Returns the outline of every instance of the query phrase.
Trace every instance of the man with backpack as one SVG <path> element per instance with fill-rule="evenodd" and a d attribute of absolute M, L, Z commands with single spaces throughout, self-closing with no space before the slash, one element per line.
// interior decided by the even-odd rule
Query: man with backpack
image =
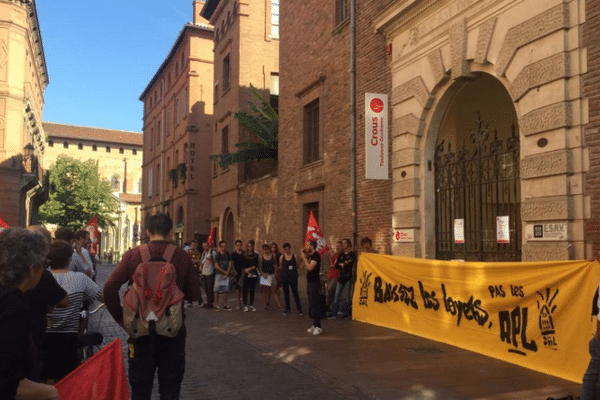
<path fill-rule="evenodd" d="M 129 357 L 129 379 L 132 390 L 132 400 L 151 398 L 154 375 L 158 368 L 160 399 L 178 399 L 185 368 L 185 332 L 183 300 L 196 301 L 200 300 L 200 285 L 189 254 L 176 246 L 172 245 L 168 239 L 171 233 L 173 222 L 167 214 L 155 214 L 148 219 L 146 233 L 150 240 L 148 244 L 139 246 L 125 253 L 120 263 L 104 285 L 104 297 L 106 306 L 113 317 L 130 335 L 128 342 Z M 128 281 L 130 286 L 124 297 L 123 308 L 119 298 L 119 288 Z"/>

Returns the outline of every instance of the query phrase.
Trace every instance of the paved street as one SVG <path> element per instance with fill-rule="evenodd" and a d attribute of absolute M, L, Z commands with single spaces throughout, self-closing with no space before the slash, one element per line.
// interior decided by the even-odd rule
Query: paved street
<path fill-rule="evenodd" d="M 336 320 L 323 322 L 324 334 L 314 337 L 305 331 L 311 324 L 308 316 L 300 317 L 296 314 L 285 316 L 272 306 L 270 310 L 263 311 L 261 295 L 257 293 L 255 304 L 260 311 L 245 313 L 239 310 L 217 312 L 196 307 L 187 308 L 187 367 L 182 389 L 182 399 L 403 399 L 407 400 L 512 399 L 542 399 L 579 394 L 580 385 L 446 345 L 399 332 L 353 321 Z M 107 312 L 103 316 L 99 314 L 106 343 L 118 336 L 125 342 L 126 337 Z M 103 283 L 113 267 L 103 266 L 99 268 L 99 282 Z M 230 305 L 236 306 L 236 295 L 230 295 Z"/>

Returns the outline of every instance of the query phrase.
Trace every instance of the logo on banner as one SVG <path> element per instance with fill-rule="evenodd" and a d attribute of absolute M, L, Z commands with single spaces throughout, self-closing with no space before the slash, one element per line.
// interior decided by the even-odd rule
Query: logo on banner
<path fill-rule="evenodd" d="M 371 110 L 376 113 L 380 113 L 383 111 L 384 107 L 384 102 L 379 98 L 375 98 L 371 100 L 370 105 Z"/>
<path fill-rule="evenodd" d="M 540 312 L 539 317 L 539 325 L 543 339 L 544 346 L 551 349 L 557 349 L 556 337 L 555 336 L 556 331 L 553 316 L 554 312 L 557 308 L 557 305 L 552 305 L 559 292 L 558 287 L 555 291 L 552 297 L 550 297 L 550 288 L 546 288 L 546 296 L 539 292 L 537 292 L 543 302 L 537 301 L 537 307 Z"/>
<path fill-rule="evenodd" d="M 364 306 L 368 306 L 368 300 L 369 286 L 371 285 L 370 278 L 372 274 L 367 271 L 363 271 L 363 276 L 360 280 L 361 285 L 359 301 L 359 305 Z"/>

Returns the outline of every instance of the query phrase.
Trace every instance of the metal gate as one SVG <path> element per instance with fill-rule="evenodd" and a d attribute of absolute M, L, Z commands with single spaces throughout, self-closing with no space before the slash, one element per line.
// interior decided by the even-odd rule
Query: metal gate
<path fill-rule="evenodd" d="M 452 144 L 443 140 L 437 145 L 435 157 L 436 233 L 436 258 L 445 260 L 458 259 L 469 261 L 521 261 L 520 181 L 519 176 L 519 137 L 514 124 L 506 139 L 499 139 L 497 130 L 490 132 L 478 115 L 477 129 L 470 131 L 469 137 L 458 151 L 453 151 Z M 499 227 L 504 234 L 496 235 Z"/>

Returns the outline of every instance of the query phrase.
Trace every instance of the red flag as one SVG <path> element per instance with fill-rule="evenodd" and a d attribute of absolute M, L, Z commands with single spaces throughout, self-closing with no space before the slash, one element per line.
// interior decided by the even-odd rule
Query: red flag
<path fill-rule="evenodd" d="M 0 215 L 0 228 L 8 228 L 9 226 L 2 218 Z"/>
<path fill-rule="evenodd" d="M 311 210 L 309 217 L 305 239 L 304 245 L 307 249 L 309 240 L 315 240 L 317 243 L 317 250 L 321 256 L 322 255 L 329 251 L 329 248 L 323 234 L 320 229 L 319 225 L 314 216 Z"/>
<path fill-rule="evenodd" d="M 99 236 L 98 231 L 98 219 L 95 214 L 86 225 L 83 229 L 90 233 L 91 244 L 89 252 L 93 256 L 97 255 L 98 249 Z"/>
<path fill-rule="evenodd" d="M 102 349 L 96 354 L 69 374 L 55 385 L 59 392 L 59 396 L 61 400 L 78 400 L 82 399 L 97 400 L 129 400 L 129 394 L 127 380 L 124 367 L 122 353 L 121 342 L 118 338 Z"/>
<path fill-rule="evenodd" d="M 209 248 L 213 248 L 214 246 L 214 239 L 215 241 L 214 234 L 214 227 L 211 227 L 211 228 L 207 242 L 209 246 Z"/>

